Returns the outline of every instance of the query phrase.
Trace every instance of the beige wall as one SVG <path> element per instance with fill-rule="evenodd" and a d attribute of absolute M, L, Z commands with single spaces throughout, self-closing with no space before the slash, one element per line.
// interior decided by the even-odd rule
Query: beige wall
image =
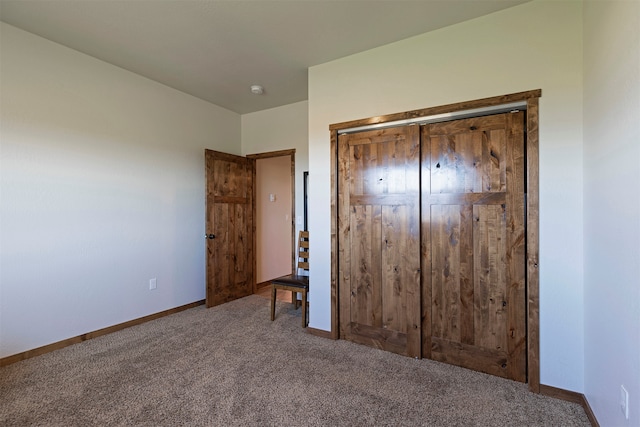
<path fill-rule="evenodd" d="M 1 143 L 0 194 L 0 228 L 0 358 L 203 299 L 205 295 L 204 188 L 204 148 L 240 154 L 240 119 L 239 115 L 3 23 L 1 27 Z M 149 291 L 150 278 L 157 278 L 157 290 Z"/>
<path fill-rule="evenodd" d="M 582 195 L 582 3 L 574 1 L 534 1 L 513 8 L 314 67 L 309 70 L 309 150 L 312 197 L 310 207 L 310 232 L 313 237 L 314 254 L 311 262 L 310 327 L 330 329 L 330 162 L 328 125 L 334 123 L 534 89 L 543 89 L 540 104 L 540 199 L 541 381 L 545 384 L 577 391 L 583 391 L 583 271 L 582 238 L 583 234 Z"/>
<path fill-rule="evenodd" d="M 601 426 L 640 426 L 640 129 L 640 1 L 586 1 L 584 11 L 584 89 L 585 99 L 584 122 L 585 148 L 584 156 L 585 232 L 585 295 L 584 300 L 585 332 L 585 393 Z M 630 416 L 627 421 L 619 406 L 621 385 L 629 392 Z"/>
<path fill-rule="evenodd" d="M 290 156 L 284 156 L 256 160 L 256 235 L 257 283 L 261 283 L 292 272 L 292 226 L 291 161 Z"/>

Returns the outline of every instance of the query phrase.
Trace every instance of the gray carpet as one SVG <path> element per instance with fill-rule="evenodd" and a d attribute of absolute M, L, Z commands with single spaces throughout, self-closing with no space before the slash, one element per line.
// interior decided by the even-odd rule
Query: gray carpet
<path fill-rule="evenodd" d="M 590 426 L 589 421 L 580 405 L 529 393 L 527 385 L 427 360 L 415 360 L 344 341 L 333 341 L 308 334 L 300 327 L 300 310 L 294 311 L 291 304 L 278 303 L 276 321 L 269 321 L 269 300 L 259 296 L 252 296 L 211 309 L 198 307 L 5 367 L 0 369 L 0 426 L 276 426 Z"/>

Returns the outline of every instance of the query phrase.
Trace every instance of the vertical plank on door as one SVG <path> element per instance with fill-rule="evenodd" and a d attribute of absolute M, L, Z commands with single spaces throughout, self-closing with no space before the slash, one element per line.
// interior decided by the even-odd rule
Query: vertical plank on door
<path fill-rule="evenodd" d="M 431 223 L 432 213 L 431 209 L 432 181 L 436 174 L 432 160 L 432 144 L 428 126 L 421 126 L 420 142 L 421 140 L 420 176 L 421 198 L 421 225 L 420 232 L 421 236 L 420 245 L 421 262 L 420 266 L 421 270 L 420 276 L 421 280 L 421 299 L 422 303 L 421 312 L 421 353 L 423 357 L 432 358 L 432 335 L 434 335 L 434 304 L 432 303 L 434 296 L 432 284 L 433 280 L 432 273 L 433 247 L 431 243 L 433 238 L 431 230 Z"/>
<path fill-rule="evenodd" d="M 382 275 L 383 313 L 383 329 L 397 331 L 404 334 L 408 331 L 405 316 L 406 310 L 405 269 L 403 244 L 404 246 L 407 236 L 405 224 L 407 213 L 403 206 L 382 206 L 382 263 L 381 267 Z"/>
<path fill-rule="evenodd" d="M 351 281 L 351 239 L 350 190 L 352 183 L 350 167 L 352 158 L 354 158 L 352 150 L 348 143 L 349 139 L 348 135 L 338 135 L 337 149 L 338 153 L 337 158 L 337 237 L 338 257 L 337 270 L 338 282 L 340 283 L 338 296 L 340 311 L 338 318 L 339 324 L 339 335 L 344 338 L 348 338 L 350 331 L 350 324 L 352 317 L 356 315 L 351 309 L 354 304 L 354 298 Z"/>
<path fill-rule="evenodd" d="M 214 250 L 215 254 L 214 259 L 221 263 L 216 269 L 215 279 L 213 285 L 215 290 L 214 293 L 218 295 L 222 292 L 226 293 L 221 285 L 226 283 L 230 283 L 229 269 L 231 268 L 229 260 L 231 248 L 229 241 L 229 232 L 226 226 L 229 222 L 229 204 L 217 203 L 214 205 L 216 222 L 225 226 L 225 229 L 221 228 L 215 230 L 215 243 Z M 222 297 L 226 298 L 226 294 Z"/>
<path fill-rule="evenodd" d="M 510 377 L 520 381 L 526 381 L 527 359 L 527 345 L 526 314 L 526 283 L 526 248 L 525 183 L 526 163 L 524 136 L 524 113 L 520 112 L 516 114 L 509 114 L 506 118 L 506 136 L 510 143 L 506 144 L 506 155 L 510 160 L 506 163 L 512 166 L 505 171 L 506 179 L 507 205 L 509 209 L 507 213 L 505 232 L 505 238 L 507 294 L 507 324 L 510 328 L 508 332 L 507 349 L 511 363 L 508 367 Z"/>

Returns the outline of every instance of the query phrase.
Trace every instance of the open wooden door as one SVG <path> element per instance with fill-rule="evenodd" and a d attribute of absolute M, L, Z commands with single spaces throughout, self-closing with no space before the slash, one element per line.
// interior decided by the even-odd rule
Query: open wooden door
<path fill-rule="evenodd" d="M 526 317 L 525 174 L 524 112 L 515 112 L 427 125 L 422 128 L 422 210 L 423 282 L 423 356 L 518 381 L 526 382 L 527 366 Z"/>
<path fill-rule="evenodd" d="M 413 357 L 420 357 L 420 235 L 419 172 L 420 150 L 418 125 L 341 135 L 339 139 L 338 192 L 340 310 L 340 335 L 349 340 Z"/>
<path fill-rule="evenodd" d="M 210 307 L 253 294 L 254 278 L 253 215 L 252 197 L 254 160 L 243 157 L 205 149 L 206 183 L 206 231 L 207 235 L 206 262 L 206 305 Z"/>

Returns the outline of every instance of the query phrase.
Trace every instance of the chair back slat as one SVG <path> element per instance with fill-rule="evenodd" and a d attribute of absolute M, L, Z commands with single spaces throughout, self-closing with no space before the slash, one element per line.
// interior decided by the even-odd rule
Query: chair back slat
<path fill-rule="evenodd" d="M 297 268 L 309 271 L 309 231 L 299 231 L 298 248 L 298 253 Z"/>

